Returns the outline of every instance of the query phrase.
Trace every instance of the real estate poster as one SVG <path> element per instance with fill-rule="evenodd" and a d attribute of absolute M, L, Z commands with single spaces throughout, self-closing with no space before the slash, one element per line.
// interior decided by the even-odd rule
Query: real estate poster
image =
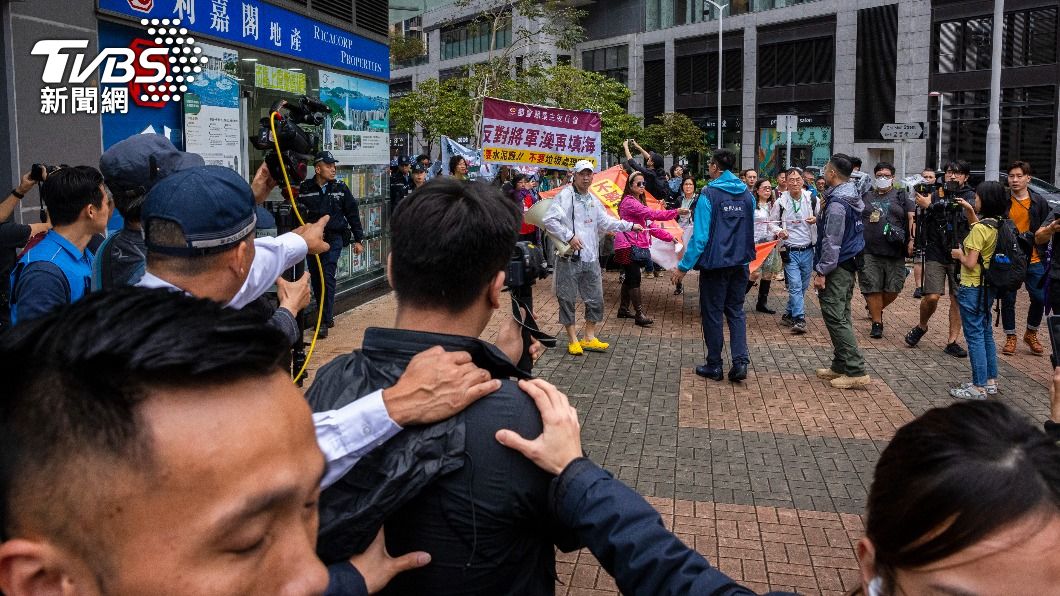
<path fill-rule="evenodd" d="M 319 74 L 319 100 L 331 108 L 331 113 L 326 117 L 323 135 L 324 148 L 332 152 L 341 165 L 369 165 L 389 163 L 389 88 L 387 83 L 369 80 L 321 70 Z"/>
<path fill-rule="evenodd" d="M 201 73 L 196 73 L 193 81 L 183 83 L 187 89 L 183 97 L 186 146 L 187 151 L 201 155 L 207 165 L 221 165 L 242 173 L 240 161 L 242 130 L 240 124 L 239 95 L 239 85 L 234 75 L 238 62 L 238 53 L 234 50 L 199 42 L 196 46 L 208 60 Z"/>

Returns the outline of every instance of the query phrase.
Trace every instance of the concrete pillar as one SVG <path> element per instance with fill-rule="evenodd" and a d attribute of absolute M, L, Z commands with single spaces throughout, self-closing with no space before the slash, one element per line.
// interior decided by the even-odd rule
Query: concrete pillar
<path fill-rule="evenodd" d="M 857 45 L 857 10 L 851 9 L 837 11 L 836 18 L 835 79 L 834 85 L 835 91 L 833 111 L 833 151 L 838 152 L 858 153 L 854 146 L 854 127 Z"/>
<path fill-rule="evenodd" d="M 756 122 L 757 56 L 757 27 L 749 26 L 743 29 L 744 58 L 743 65 L 743 79 L 742 92 L 743 98 L 741 164 L 743 169 L 756 168 L 757 145 Z"/>
<path fill-rule="evenodd" d="M 898 21 L 901 25 L 898 31 L 896 81 L 896 122 L 922 122 L 928 127 L 928 103 L 931 42 L 931 7 L 929 2 L 899 2 L 898 7 Z M 918 173 L 926 165 L 928 130 L 924 130 L 924 140 L 908 142 L 907 152 L 907 176 Z M 896 160 L 900 160 L 901 148 L 895 147 Z"/>
<path fill-rule="evenodd" d="M 673 112 L 675 109 L 675 52 L 674 41 L 672 37 L 668 37 L 665 42 L 664 46 L 665 60 L 665 112 Z"/>

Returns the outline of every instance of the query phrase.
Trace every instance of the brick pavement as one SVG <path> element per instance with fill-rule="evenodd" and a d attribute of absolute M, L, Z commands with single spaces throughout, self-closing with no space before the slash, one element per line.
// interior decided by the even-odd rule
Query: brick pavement
<path fill-rule="evenodd" d="M 932 407 L 950 404 L 947 387 L 970 379 L 969 362 L 944 355 L 947 297 L 943 299 L 919 348 L 907 349 L 901 337 L 918 319 L 918 303 L 907 291 L 885 312 L 885 339 L 871 340 L 861 297 L 854 297 L 855 328 L 873 380 L 868 389 L 837 391 L 814 377 L 814 369 L 830 364 L 831 350 L 815 298 L 807 298 L 809 333 L 798 337 L 778 325 L 779 317 L 753 313 L 754 289 L 748 298 L 748 333 L 752 363 L 749 379 L 740 385 L 703 380 L 692 371 L 705 358 L 698 309 L 698 280 L 693 272 L 686 279 L 684 296 L 673 296 L 667 277 L 643 279 L 647 311 L 657 322 L 646 330 L 614 317 L 618 298 L 617 272 L 605 273 L 606 312 L 600 336 L 613 344 L 609 353 L 571 357 L 561 349 L 551 350 L 539 361 L 536 373 L 568 394 L 583 419 L 583 443 L 589 456 L 647 497 L 677 534 L 725 572 L 757 591 L 789 590 L 807 594 L 842 594 L 856 584 L 858 575 L 853 547 L 863 530 L 861 517 L 877 457 L 897 428 Z M 1048 415 L 1048 358 L 1032 356 L 1022 342 L 1016 356 L 999 356 L 1001 399 L 1040 421 Z M 314 367 L 359 346 L 365 327 L 392 324 L 396 305 L 390 294 L 340 315 L 329 339 L 319 342 Z M 615 583 L 587 551 L 558 555 L 558 595 L 615 595 Z M 536 287 L 535 300 L 544 329 L 559 332 L 555 301 L 548 280 Z M 780 311 L 786 299 L 783 283 L 774 284 L 770 305 Z M 497 314 L 482 338 L 494 338 L 501 318 Z M 1017 321 L 1022 323 L 1026 310 L 1025 293 L 1017 308 Z"/>

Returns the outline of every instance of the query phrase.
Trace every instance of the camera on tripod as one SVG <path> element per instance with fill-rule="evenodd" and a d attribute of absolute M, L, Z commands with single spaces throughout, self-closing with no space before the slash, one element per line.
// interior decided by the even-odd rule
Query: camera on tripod
<path fill-rule="evenodd" d="M 542 248 L 534 242 L 521 241 L 516 243 L 512 256 L 507 266 L 505 283 L 508 288 L 520 288 L 532 285 L 539 279 L 545 279 L 548 275 L 548 265 Z"/>
<path fill-rule="evenodd" d="M 266 152 L 265 162 L 273 179 L 280 183 L 284 180 L 281 163 L 286 170 L 292 186 L 299 184 L 306 178 L 308 162 L 313 158 L 313 154 L 320 149 L 320 136 L 302 126 L 318 127 L 324 124 L 325 116 L 331 113 L 331 108 L 319 101 L 302 95 L 296 103 L 291 103 L 286 100 L 279 100 L 269 109 L 269 115 L 261 119 L 261 124 L 258 134 L 250 139 L 252 145 L 258 149 Z M 280 115 L 276 120 L 276 138 L 273 137 L 271 120 L 273 112 Z M 277 153 L 275 140 L 279 141 L 279 150 Z"/>

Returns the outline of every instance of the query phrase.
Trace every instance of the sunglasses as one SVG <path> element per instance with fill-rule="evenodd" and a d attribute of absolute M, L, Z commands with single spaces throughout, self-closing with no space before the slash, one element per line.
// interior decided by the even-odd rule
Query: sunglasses
<path fill-rule="evenodd" d="M 633 184 L 634 187 L 644 187 L 645 185 L 646 184 L 642 181 L 638 181 Z"/>

